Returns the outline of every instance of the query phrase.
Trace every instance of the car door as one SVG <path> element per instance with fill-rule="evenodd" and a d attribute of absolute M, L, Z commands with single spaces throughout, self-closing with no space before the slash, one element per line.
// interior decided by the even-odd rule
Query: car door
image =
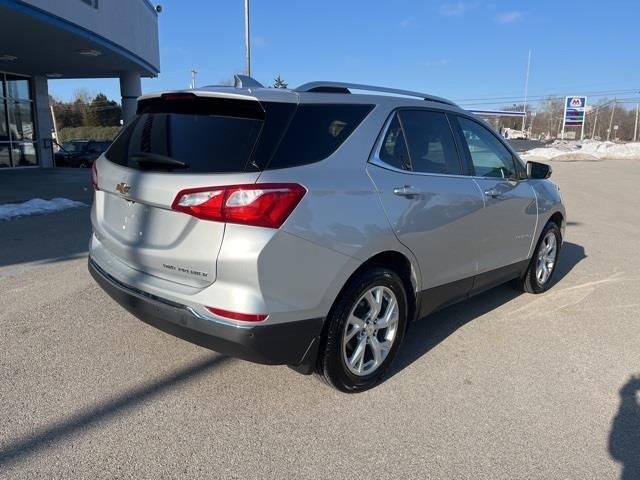
<path fill-rule="evenodd" d="M 523 168 L 519 161 L 489 128 L 472 118 L 457 115 L 450 118 L 457 120 L 457 130 L 463 153 L 473 177 L 484 197 L 485 207 L 481 214 L 482 224 L 476 233 L 478 249 L 479 273 L 489 272 L 525 261 L 529 258 L 537 221 L 537 205 L 535 193 L 523 174 Z"/>
<path fill-rule="evenodd" d="M 394 113 L 388 122 L 375 150 L 367 170 L 377 189 L 385 212 L 399 240 L 413 252 L 419 264 L 422 280 L 422 288 L 432 292 L 423 304 L 422 315 L 450 300 L 467 295 L 477 270 L 477 247 L 474 234 L 480 225 L 478 217 L 484 206 L 482 195 L 471 177 L 464 176 L 452 130 L 446 115 L 440 111 L 403 109 Z"/>

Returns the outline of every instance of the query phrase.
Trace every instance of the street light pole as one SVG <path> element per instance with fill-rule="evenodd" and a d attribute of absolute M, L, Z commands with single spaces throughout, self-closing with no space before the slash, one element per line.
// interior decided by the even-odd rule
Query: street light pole
<path fill-rule="evenodd" d="M 525 131 L 526 117 L 526 111 L 528 95 L 528 88 L 530 71 L 531 57 L 531 50 L 529 50 L 528 54 L 528 58 L 526 75 L 525 86 L 524 105 L 523 109 L 525 114 L 523 117 L 522 129 L 523 133 Z"/>
<path fill-rule="evenodd" d="M 250 17 L 249 0 L 244 0 L 245 31 L 245 72 L 247 76 L 251 76 L 250 44 Z"/>

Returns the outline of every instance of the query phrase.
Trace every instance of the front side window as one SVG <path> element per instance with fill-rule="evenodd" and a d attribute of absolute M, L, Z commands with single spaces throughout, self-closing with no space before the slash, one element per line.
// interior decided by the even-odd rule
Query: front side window
<path fill-rule="evenodd" d="M 506 147 L 485 127 L 471 120 L 462 117 L 458 117 L 458 121 L 464 138 L 467 150 L 475 171 L 475 175 L 484 177 L 497 178 L 517 178 L 512 155 Z"/>

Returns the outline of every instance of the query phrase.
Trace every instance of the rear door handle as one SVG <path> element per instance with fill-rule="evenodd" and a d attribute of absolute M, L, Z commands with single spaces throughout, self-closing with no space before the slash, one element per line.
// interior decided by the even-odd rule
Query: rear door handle
<path fill-rule="evenodd" d="M 401 196 L 411 196 L 416 195 L 420 192 L 414 187 L 409 185 L 407 185 L 400 187 L 395 187 L 392 192 L 396 195 Z"/>

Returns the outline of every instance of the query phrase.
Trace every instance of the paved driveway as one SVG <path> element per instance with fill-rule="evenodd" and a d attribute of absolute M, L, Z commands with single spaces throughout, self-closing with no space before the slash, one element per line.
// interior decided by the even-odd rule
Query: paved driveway
<path fill-rule="evenodd" d="M 640 479 L 640 381 L 632 377 L 640 373 L 640 162 L 554 163 L 554 179 L 561 185 L 570 217 L 557 285 L 544 296 L 521 295 L 505 285 L 423 320 L 412 329 L 390 377 L 378 388 L 356 396 L 335 393 L 314 377 L 301 376 L 285 367 L 265 367 L 223 357 L 169 336 L 142 324 L 114 304 L 89 278 L 82 246 L 88 233 L 86 208 L 42 218 L 39 232 L 30 219 L 13 220 L 11 235 L 24 235 L 26 252 L 3 256 L 0 269 L 0 478 L 286 478 L 607 479 L 621 478 Z M 6 224 L 0 224 L 0 242 L 9 243 Z"/>

